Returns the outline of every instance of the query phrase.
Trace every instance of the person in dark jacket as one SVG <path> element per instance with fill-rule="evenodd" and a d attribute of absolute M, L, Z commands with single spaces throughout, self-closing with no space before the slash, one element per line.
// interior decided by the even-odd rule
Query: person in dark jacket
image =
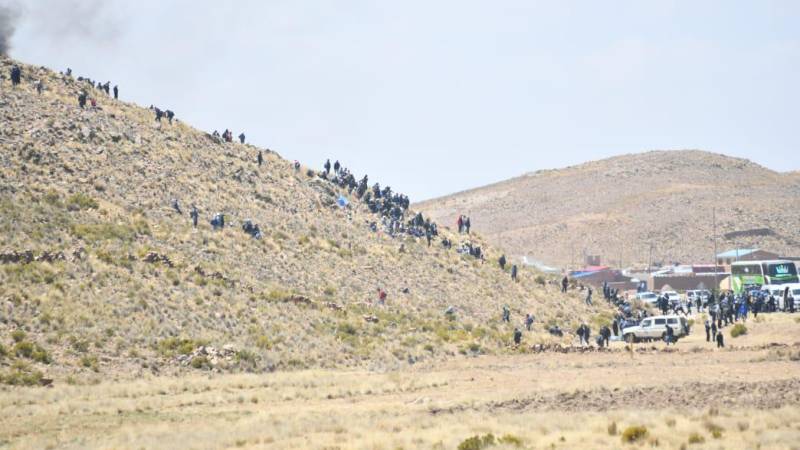
<path fill-rule="evenodd" d="M 263 161 L 263 155 L 261 150 L 259 150 L 257 156 L 257 162 L 260 168 L 261 165 L 262 167 Z"/>
<path fill-rule="evenodd" d="M 709 342 L 711 341 L 711 321 L 708 319 L 706 319 L 705 323 L 706 341 Z"/>
<path fill-rule="evenodd" d="M 190 212 L 190 216 L 192 220 L 193 226 L 195 228 L 197 227 L 198 223 L 199 213 L 195 205 L 192 205 L 192 208 Z"/>
<path fill-rule="evenodd" d="M 531 331 L 532 325 L 534 321 L 534 317 L 532 314 L 528 313 L 526 314 L 525 323 L 527 331 Z"/>
<path fill-rule="evenodd" d="M 671 326 L 667 324 L 664 338 L 667 345 L 671 343 L 675 344 L 674 343 L 674 331 Z"/>
<path fill-rule="evenodd" d="M 511 279 L 516 282 L 517 280 L 517 274 L 518 272 L 517 265 L 512 265 L 511 272 Z"/>
<path fill-rule="evenodd" d="M 513 336 L 514 342 L 515 345 L 519 345 L 521 341 L 522 333 L 517 327 L 516 329 L 515 327 Z"/>
<path fill-rule="evenodd" d="M 610 337 L 611 335 L 611 331 L 609 327 L 607 326 L 603 326 L 600 331 L 600 335 L 603 343 L 606 348 L 609 346 Z"/>
<path fill-rule="evenodd" d="M 10 72 L 10 76 L 12 83 L 13 86 L 18 86 L 21 82 L 21 69 L 17 66 L 16 65 L 11 68 Z"/>
<path fill-rule="evenodd" d="M 716 336 L 717 348 L 724 348 L 724 339 L 723 334 L 722 332 L 718 332 Z"/>
<path fill-rule="evenodd" d="M 330 173 L 331 165 L 330 161 L 328 158 L 323 166 L 326 174 L 326 175 Z"/>
<path fill-rule="evenodd" d="M 567 291 L 568 283 L 568 279 L 566 275 L 562 280 L 562 293 L 566 293 Z"/>
<path fill-rule="evenodd" d="M 117 85 L 115 85 L 113 89 L 113 93 L 115 101 L 118 97 L 119 90 Z"/>
<path fill-rule="evenodd" d="M 501 255 L 501 256 L 498 260 L 499 265 L 501 268 L 501 270 L 504 270 L 505 265 L 507 261 L 505 255 Z"/>
<path fill-rule="evenodd" d="M 244 144 L 245 142 L 245 134 L 243 133 L 241 133 L 238 137 L 240 141 L 241 144 Z"/>

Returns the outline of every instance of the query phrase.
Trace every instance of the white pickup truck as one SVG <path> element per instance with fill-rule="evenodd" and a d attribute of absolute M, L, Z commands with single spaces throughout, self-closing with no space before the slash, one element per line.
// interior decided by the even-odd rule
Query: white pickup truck
<path fill-rule="evenodd" d="M 688 324 L 685 317 L 674 315 L 665 315 L 661 316 L 653 316 L 642 319 L 639 325 L 625 328 L 623 330 L 623 337 L 626 342 L 637 342 L 657 340 L 662 339 L 666 334 L 666 326 L 669 325 L 672 329 L 675 340 L 676 340 L 689 334 Z"/>

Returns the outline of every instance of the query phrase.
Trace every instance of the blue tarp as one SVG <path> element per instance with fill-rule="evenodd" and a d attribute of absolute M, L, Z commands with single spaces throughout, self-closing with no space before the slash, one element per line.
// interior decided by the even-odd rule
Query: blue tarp
<path fill-rule="evenodd" d="M 338 199 L 337 200 L 337 204 L 341 207 L 346 207 L 349 203 L 349 202 L 345 197 L 340 195 Z"/>

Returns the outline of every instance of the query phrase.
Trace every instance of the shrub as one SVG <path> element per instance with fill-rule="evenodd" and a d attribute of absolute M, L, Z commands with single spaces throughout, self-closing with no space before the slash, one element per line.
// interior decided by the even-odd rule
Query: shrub
<path fill-rule="evenodd" d="M 263 350 L 267 350 L 271 349 L 273 344 L 269 338 L 265 335 L 259 335 L 256 339 L 255 345 L 259 348 Z"/>
<path fill-rule="evenodd" d="M 77 224 L 72 226 L 70 230 L 71 234 L 78 238 L 88 242 L 97 242 L 107 240 L 113 240 L 130 241 L 134 239 L 137 233 L 137 229 L 128 225 L 108 223 L 102 223 L 98 224 Z"/>
<path fill-rule="evenodd" d="M 722 437 L 722 433 L 725 429 L 719 425 L 712 422 L 706 422 L 705 427 L 711 434 L 715 439 L 718 439 Z"/>
<path fill-rule="evenodd" d="M 20 329 L 15 329 L 11 334 L 13 340 L 18 343 L 22 341 L 26 337 L 26 333 L 24 331 Z"/>
<path fill-rule="evenodd" d="M 171 337 L 163 340 L 158 343 L 157 348 L 160 354 L 167 357 L 171 357 L 177 354 L 186 355 L 190 354 L 196 348 L 203 343 L 190 339 Z"/>
<path fill-rule="evenodd" d="M 88 340 L 84 340 L 78 339 L 73 336 L 70 338 L 71 344 L 74 350 L 81 353 L 86 353 L 89 349 L 89 344 Z"/>
<path fill-rule="evenodd" d="M 0 358 L 3 358 L 7 356 L 8 355 L 8 351 L 5 346 L 1 343 L 0 344 Z"/>
<path fill-rule="evenodd" d="M 33 355 L 34 349 L 34 345 L 30 342 L 26 341 L 22 341 L 15 344 L 14 349 L 14 354 L 18 357 L 22 357 L 29 358 Z"/>
<path fill-rule="evenodd" d="M 344 334 L 351 335 L 356 335 L 357 333 L 357 329 L 354 325 L 344 322 L 346 323 L 342 323 L 339 327 L 339 332 Z"/>
<path fill-rule="evenodd" d="M 523 446 L 523 440 L 515 435 L 507 434 L 498 439 L 498 443 L 519 448 Z"/>
<path fill-rule="evenodd" d="M 197 356 L 191 360 L 191 366 L 196 369 L 201 369 L 205 368 L 210 367 L 210 363 L 207 357 L 205 356 Z"/>
<path fill-rule="evenodd" d="M 254 366 L 257 361 L 257 356 L 254 352 L 244 349 L 237 352 L 235 356 L 236 362 L 243 363 Z"/>
<path fill-rule="evenodd" d="M 487 448 L 495 444 L 495 437 L 490 433 L 483 436 L 478 435 L 470 437 L 461 442 L 458 446 L 458 450 L 482 450 Z"/>
<path fill-rule="evenodd" d="M 99 206 L 95 200 L 89 196 L 81 193 L 76 193 L 68 198 L 66 204 L 68 210 L 72 211 L 76 211 L 90 209 L 97 209 Z"/>
<path fill-rule="evenodd" d="M 734 338 L 747 334 L 747 329 L 745 325 L 743 324 L 736 324 L 731 330 L 731 336 Z"/>
<path fill-rule="evenodd" d="M 61 201 L 60 196 L 57 191 L 50 189 L 41 199 L 46 203 L 53 206 L 61 206 Z"/>
<path fill-rule="evenodd" d="M 34 361 L 39 362 L 45 364 L 50 364 L 52 361 L 52 359 L 48 352 L 42 347 L 38 345 L 34 345 L 34 350 L 31 357 Z"/>
<path fill-rule="evenodd" d="M 701 444 L 705 442 L 705 438 L 697 432 L 693 432 L 695 433 L 690 434 L 688 441 L 689 444 Z"/>
<path fill-rule="evenodd" d="M 80 365 L 86 368 L 90 368 L 95 371 L 99 371 L 98 360 L 96 356 L 91 355 L 85 355 L 81 357 Z"/>
<path fill-rule="evenodd" d="M 613 422 L 607 426 L 607 431 L 609 435 L 613 436 L 617 434 L 617 426 L 616 422 Z"/>
<path fill-rule="evenodd" d="M 621 439 L 623 443 L 635 443 L 639 442 L 643 440 L 647 437 L 649 433 L 646 427 L 641 425 L 634 426 L 630 426 L 623 431 L 621 435 Z"/>
<path fill-rule="evenodd" d="M 43 377 L 42 372 L 35 370 L 31 370 L 28 365 L 18 362 L 13 365 L 11 370 L 5 373 L 0 373 L 0 382 L 11 385 L 20 386 L 33 386 L 41 384 Z"/>

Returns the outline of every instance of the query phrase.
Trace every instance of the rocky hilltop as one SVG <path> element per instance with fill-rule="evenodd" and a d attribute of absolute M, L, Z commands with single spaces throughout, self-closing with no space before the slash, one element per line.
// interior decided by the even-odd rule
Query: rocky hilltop
<path fill-rule="evenodd" d="M 274 152 L 238 143 L 229 143 L 180 121 L 154 120 L 154 111 L 116 100 L 76 78 L 22 64 L 22 84 L 13 88 L 8 76 L 13 60 L 0 59 L 0 228 L 0 376 L 7 383 L 30 383 L 42 378 L 86 379 L 199 370 L 281 370 L 306 367 L 362 367 L 386 369 L 448 358 L 510 351 L 511 333 L 528 311 L 536 314 L 535 332 L 524 335 L 526 344 L 553 339 L 543 331 L 544 324 L 558 324 L 568 330 L 581 320 L 599 321 L 608 311 L 584 306 L 577 293 L 562 295 L 537 273 L 523 270 L 517 284 L 493 262 L 501 254 L 478 235 L 458 235 L 442 227 L 430 248 L 422 237 L 388 234 L 379 217 L 351 194 L 304 166 L 297 168 Z M 467 241 L 482 248 L 487 262 L 455 250 Z M 214 231 L 209 222 L 215 213 L 225 213 L 225 228 Z M 77 98 L 86 89 L 97 105 L 79 108 Z M 499 319 L 503 304 L 511 306 L 512 322 L 504 325 Z M 242 230 L 246 220 L 259 227 L 260 240 Z M 199 225 L 194 229 L 188 213 L 193 203 L 199 210 Z M 378 289 L 386 291 L 385 305 L 378 305 Z M 346 196 L 349 206 L 337 205 L 338 196 Z M 453 242 L 452 249 L 440 245 L 443 237 Z M 255 162 L 260 149 L 264 154 L 263 166 Z M 34 82 L 42 81 L 44 90 L 38 94 Z M 177 198 L 180 213 L 171 203 Z"/>
<path fill-rule="evenodd" d="M 551 264 L 565 266 L 583 264 L 583 254 L 600 255 L 603 263 L 624 266 L 648 263 L 651 245 L 653 262 L 710 262 L 713 255 L 712 211 L 716 212 L 719 251 L 735 247 L 757 247 L 783 254 L 800 254 L 800 182 L 796 172 L 784 174 L 772 171 L 747 160 L 701 151 L 658 151 L 615 157 L 556 170 L 543 170 L 491 185 L 420 203 L 414 206 L 442 222 L 452 223 L 459 214 L 470 214 L 474 228 L 484 234 L 492 243 L 508 249 L 519 257 L 524 256 Z"/>

